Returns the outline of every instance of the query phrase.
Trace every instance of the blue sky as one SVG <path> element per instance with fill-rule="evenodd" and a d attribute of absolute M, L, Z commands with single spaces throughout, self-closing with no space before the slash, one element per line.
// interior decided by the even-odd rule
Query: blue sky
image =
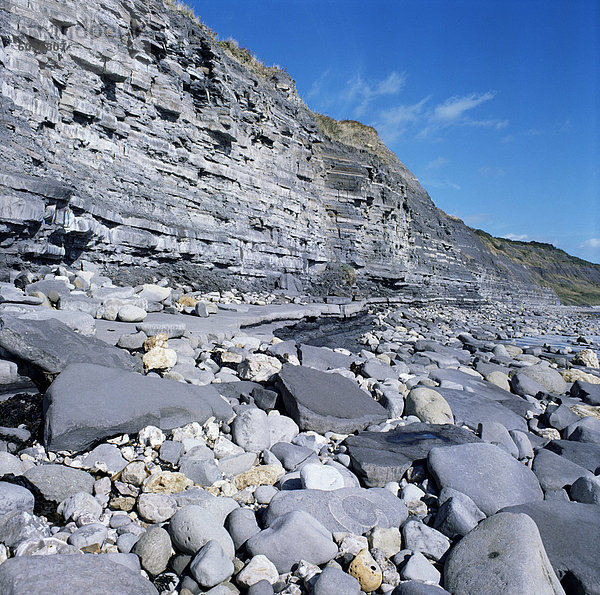
<path fill-rule="evenodd" d="M 355 119 L 375 127 L 384 141 L 419 179 L 438 207 L 496 236 L 549 242 L 577 256 L 600 263 L 600 3 L 596 0 L 416 0 L 412 1 L 332 0 L 197 0 L 191 3 L 197 16 L 223 38 L 233 37 L 268 65 L 279 64 L 295 79 L 298 92 L 309 108 L 337 119 Z"/>

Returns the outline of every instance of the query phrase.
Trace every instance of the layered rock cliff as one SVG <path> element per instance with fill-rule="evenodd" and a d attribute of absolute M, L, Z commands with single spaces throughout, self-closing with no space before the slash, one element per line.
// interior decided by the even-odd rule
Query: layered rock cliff
<path fill-rule="evenodd" d="M 28 263 L 63 262 L 71 264 L 84 257 L 138 278 L 155 271 L 194 280 L 211 271 L 213 277 L 248 286 L 271 287 L 282 273 L 291 273 L 309 289 L 343 266 L 360 292 L 396 294 L 406 298 L 445 299 L 467 302 L 489 297 L 554 298 L 536 285 L 527 270 L 506 259 L 502 265 L 467 226 L 438 210 L 413 175 L 383 146 L 373 130 L 353 122 L 337 123 L 314 115 L 299 99 L 292 79 L 282 70 L 265 68 L 218 42 L 207 28 L 188 15 L 157 0 L 2 0 L 0 7 L 0 142 L 3 148 L 0 175 L 0 240 L 3 271 Z"/>
<path fill-rule="evenodd" d="M 570 255 L 551 244 L 532 241 L 526 242 L 494 237 L 480 230 L 475 230 L 477 234 L 492 253 L 500 257 L 507 257 L 515 264 L 526 268 L 540 286 L 547 287 L 553 290 L 563 304 L 572 305 L 600 305 L 600 264 L 592 263 Z"/>

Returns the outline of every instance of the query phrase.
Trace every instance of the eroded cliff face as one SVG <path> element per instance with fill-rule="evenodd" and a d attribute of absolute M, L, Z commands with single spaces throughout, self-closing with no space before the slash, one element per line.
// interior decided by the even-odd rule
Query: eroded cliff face
<path fill-rule="evenodd" d="M 317 281 L 328 263 L 344 263 L 354 268 L 361 291 L 400 294 L 407 297 L 476 301 L 484 297 L 515 295 L 546 299 L 524 270 L 511 264 L 501 267 L 468 227 L 438 210 L 415 178 L 393 155 L 378 146 L 355 147 L 331 138 L 319 129 L 315 117 L 297 96 L 292 78 L 277 69 L 248 69 L 230 56 L 198 22 L 156 0 L 60 0 L 1 0 L 0 5 L 0 141 L 3 147 L 0 174 L 0 240 L 3 271 L 26 262 L 75 262 L 82 257 L 114 268 L 184 273 L 190 277 L 209 269 L 232 282 L 270 287 L 281 273 L 292 273 L 307 285 Z"/>

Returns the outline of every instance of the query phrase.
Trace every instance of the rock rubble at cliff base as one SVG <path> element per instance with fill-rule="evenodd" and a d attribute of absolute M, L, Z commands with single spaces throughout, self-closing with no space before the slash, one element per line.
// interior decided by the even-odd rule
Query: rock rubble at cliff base
<path fill-rule="evenodd" d="M 115 286 L 90 265 L 80 271 L 62 267 L 14 275 L 12 283 L 0 283 L 0 390 L 0 592 L 52 592 L 221 594 L 476 593 L 486 592 L 597 593 L 600 576 L 595 554 L 600 546 L 600 375 L 598 364 L 600 320 L 582 309 L 553 308 L 543 312 L 521 311 L 497 303 L 466 311 L 452 306 L 399 307 L 392 304 L 318 303 L 297 295 L 221 292 L 201 293 L 163 281 L 136 287 Z M 362 307 L 370 312 L 356 350 L 296 343 L 290 321 L 325 316 L 342 327 Z M 275 337 L 284 323 L 286 340 Z"/>

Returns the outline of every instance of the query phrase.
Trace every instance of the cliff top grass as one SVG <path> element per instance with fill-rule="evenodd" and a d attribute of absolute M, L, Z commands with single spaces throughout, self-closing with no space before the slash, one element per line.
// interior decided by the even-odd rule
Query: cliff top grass
<path fill-rule="evenodd" d="M 339 121 L 325 115 L 314 113 L 316 122 L 320 132 L 331 139 L 361 150 L 365 150 L 376 155 L 386 162 L 391 163 L 398 162 L 398 158 L 393 152 L 388 149 L 380 138 L 375 128 L 361 123 L 354 120 L 343 120 Z"/>
<path fill-rule="evenodd" d="M 548 243 L 515 241 L 502 238 L 496 238 L 481 230 L 475 230 L 476 233 L 493 254 L 503 254 L 514 262 L 527 267 L 539 285 L 552 289 L 557 295 L 562 303 L 568 305 L 600 305 L 600 265 L 572 256 Z"/>
<path fill-rule="evenodd" d="M 286 71 L 278 65 L 266 66 L 258 57 L 245 47 L 241 46 L 235 39 L 231 38 L 224 40 L 220 40 L 217 33 L 200 20 L 196 15 L 191 7 L 184 3 L 178 0 L 163 0 L 164 4 L 169 8 L 178 12 L 186 16 L 196 24 L 220 47 L 224 50 L 227 55 L 252 72 L 264 78 L 269 79 L 273 74 Z"/>

